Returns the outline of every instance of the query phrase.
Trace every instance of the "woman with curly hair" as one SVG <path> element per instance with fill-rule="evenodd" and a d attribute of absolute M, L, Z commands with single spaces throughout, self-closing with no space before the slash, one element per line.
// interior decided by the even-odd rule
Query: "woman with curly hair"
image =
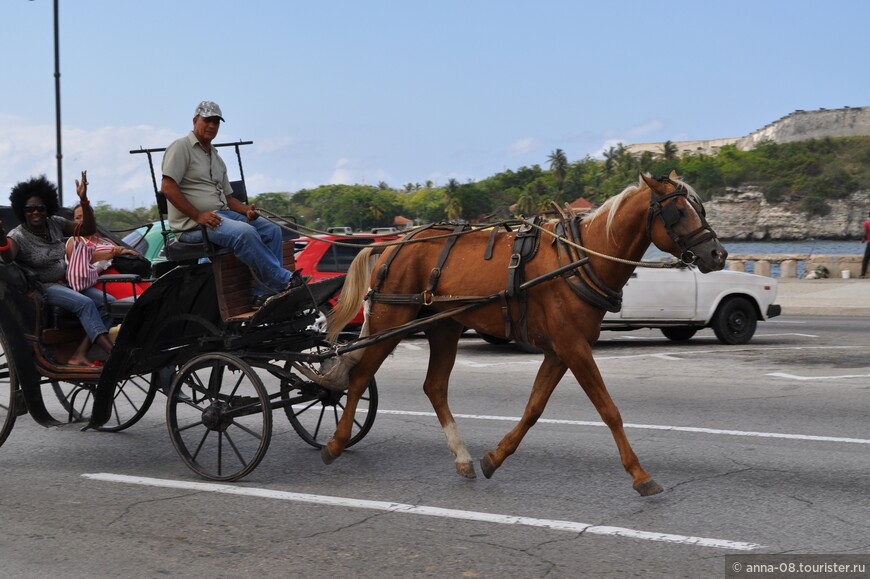
<path fill-rule="evenodd" d="M 21 265 L 31 270 L 44 287 L 47 303 L 74 313 L 79 319 L 88 336 L 70 357 L 66 364 L 76 366 L 99 366 L 99 362 L 91 362 L 86 355 L 92 342 L 108 353 L 113 345 L 108 335 L 110 317 L 106 311 L 103 292 L 93 287 L 78 292 L 65 285 L 65 237 L 76 235 L 90 235 L 96 232 L 95 218 L 87 196 L 87 172 L 83 170 L 80 182 L 76 180 L 76 189 L 83 211 L 83 219 L 80 224 L 56 215 L 59 208 L 57 188 L 43 176 L 20 182 L 13 187 L 10 197 L 12 208 L 21 223 L 7 234 L 0 221 L 0 258 L 5 264 L 15 260 Z M 113 301 L 110 295 L 106 300 Z"/>

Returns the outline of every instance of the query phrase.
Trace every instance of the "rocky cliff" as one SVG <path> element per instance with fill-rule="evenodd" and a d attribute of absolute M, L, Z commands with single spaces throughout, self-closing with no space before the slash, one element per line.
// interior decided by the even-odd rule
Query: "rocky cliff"
<path fill-rule="evenodd" d="M 870 190 L 859 191 L 844 199 L 826 201 L 832 210 L 824 217 L 815 216 L 809 217 L 794 204 L 790 203 L 771 204 L 766 201 L 761 190 L 755 187 L 748 186 L 740 189 L 728 189 L 724 195 L 717 196 L 704 204 L 710 224 L 722 239 L 756 241 L 770 240 L 821 239 L 860 239 L 863 229 L 862 225 L 870 210 Z"/>

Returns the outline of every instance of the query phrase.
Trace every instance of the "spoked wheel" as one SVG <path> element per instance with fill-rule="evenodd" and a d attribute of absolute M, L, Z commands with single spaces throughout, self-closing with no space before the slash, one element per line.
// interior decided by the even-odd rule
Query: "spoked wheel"
<path fill-rule="evenodd" d="M 19 387 L 17 377 L 6 338 L 0 327 L 0 444 L 1 446 L 13 428 L 16 418 L 16 398 Z"/>
<path fill-rule="evenodd" d="M 112 402 L 112 413 L 110 419 L 102 426 L 96 428 L 97 431 L 118 432 L 130 427 L 140 420 L 151 406 L 155 396 L 153 384 L 157 384 L 158 372 L 153 372 L 150 382 L 142 375 L 134 375 L 117 384 Z M 94 384 L 76 384 L 53 381 L 49 382 L 55 395 L 64 411 L 62 415 L 55 414 L 54 418 L 63 422 L 84 422 L 89 420 L 92 409 Z"/>
<path fill-rule="evenodd" d="M 68 423 L 79 422 L 86 422 L 90 417 L 93 398 L 93 391 L 94 385 L 85 385 L 73 383 L 61 382 L 54 380 L 48 380 L 42 383 L 50 385 L 53 392 L 64 412 L 52 411 L 47 402 L 47 408 L 55 420 Z"/>
<path fill-rule="evenodd" d="M 167 423 L 172 443 L 187 466 L 193 471 L 207 479 L 218 481 L 234 481 L 246 476 L 260 463 L 268 448 L 271 437 L 272 419 L 269 399 L 261 379 L 247 362 L 237 356 L 226 353 L 207 353 L 193 358 L 181 368 L 173 381 L 167 400 Z"/>
<path fill-rule="evenodd" d="M 117 384 L 112 402 L 112 413 L 110 419 L 103 425 L 96 429 L 100 431 L 113 432 L 119 432 L 137 423 L 146 413 L 154 400 L 160 377 L 159 372 L 155 371 L 151 375 L 149 382 L 143 375 L 134 375 Z"/>
<path fill-rule="evenodd" d="M 292 405 L 284 406 L 284 411 L 297 434 L 307 443 L 316 448 L 322 448 L 334 433 L 345 407 L 346 392 L 329 390 L 315 383 L 301 379 L 292 382 L 282 379 L 281 388 L 281 400 L 292 400 Z M 363 393 L 357 406 L 351 436 L 346 448 L 351 447 L 365 437 L 375 421 L 378 403 L 377 382 L 372 378 L 367 389 Z M 325 343 L 312 349 L 328 348 Z"/>

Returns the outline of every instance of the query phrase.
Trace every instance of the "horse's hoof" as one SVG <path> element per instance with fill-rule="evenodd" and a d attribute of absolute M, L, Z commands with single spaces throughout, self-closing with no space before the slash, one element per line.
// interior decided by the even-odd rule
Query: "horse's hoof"
<path fill-rule="evenodd" d="M 656 482 L 651 478 L 643 482 L 632 486 L 641 496 L 649 496 L 663 492 L 664 489 Z"/>
<path fill-rule="evenodd" d="M 465 462 L 463 463 L 455 463 L 457 475 L 458 474 L 463 477 L 470 479 L 476 479 L 476 473 L 472 462 Z"/>
<path fill-rule="evenodd" d="M 486 478 L 490 479 L 497 468 L 495 466 L 489 457 L 490 456 L 485 455 L 480 461 L 481 470 Z"/>
<path fill-rule="evenodd" d="M 323 463 L 328 465 L 335 461 L 336 457 L 331 454 L 327 446 L 324 445 L 321 449 L 321 452 L 320 452 Z"/>

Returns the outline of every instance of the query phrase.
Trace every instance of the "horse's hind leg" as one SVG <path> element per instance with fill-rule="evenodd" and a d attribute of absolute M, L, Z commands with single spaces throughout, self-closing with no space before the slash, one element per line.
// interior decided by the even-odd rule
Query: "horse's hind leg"
<path fill-rule="evenodd" d="M 448 320 L 429 327 L 425 332 L 430 346 L 429 364 L 424 384 L 424 391 L 431 403 L 446 437 L 449 449 L 455 457 L 455 467 L 458 474 L 464 477 L 474 479 L 476 475 L 472 459 L 457 427 L 453 416 L 449 409 L 447 397 L 449 377 L 455 362 L 459 338 L 462 331 L 462 325 L 452 320 Z"/>
<path fill-rule="evenodd" d="M 584 344 L 582 353 L 575 356 L 574 363 L 569 364 L 573 373 L 604 422 L 609 427 L 617 445 L 622 463 L 626 471 L 632 476 L 634 489 L 642 496 L 648 496 L 662 492 L 662 488 L 641 466 L 624 432 L 622 419 L 619 411 L 609 394 L 591 352 L 591 348 Z"/>
<path fill-rule="evenodd" d="M 547 352 L 536 376 L 532 390 L 521 420 L 499 443 L 495 450 L 486 453 L 480 462 L 482 471 L 487 478 L 491 478 L 496 469 L 500 467 L 506 458 L 515 452 L 525 435 L 541 416 L 551 395 L 559 381 L 568 369 L 554 354 Z"/>

